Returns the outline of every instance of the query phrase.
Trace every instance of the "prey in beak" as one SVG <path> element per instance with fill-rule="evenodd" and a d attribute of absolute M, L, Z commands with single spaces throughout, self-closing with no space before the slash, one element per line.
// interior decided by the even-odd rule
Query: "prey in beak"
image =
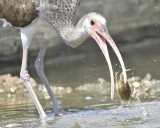
<path fill-rule="evenodd" d="M 106 39 L 109 44 L 110 44 L 118 58 L 122 68 L 124 78 L 124 82 L 125 84 L 127 83 L 127 79 L 126 70 L 122 57 L 115 43 L 112 38 L 108 32 L 107 28 L 106 27 L 106 22 L 105 24 L 100 22 L 95 19 L 91 19 L 90 22 L 92 26 L 92 30 L 91 35 L 97 43 L 102 51 L 106 60 L 107 61 L 110 73 L 111 81 L 111 99 L 115 98 L 114 97 L 114 77 L 113 70 L 110 58 L 108 51 L 108 50 L 106 43 Z"/>

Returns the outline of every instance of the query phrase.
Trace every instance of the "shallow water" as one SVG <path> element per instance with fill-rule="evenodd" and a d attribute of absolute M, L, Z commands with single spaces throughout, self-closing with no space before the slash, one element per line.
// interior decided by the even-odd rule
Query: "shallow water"
<path fill-rule="evenodd" d="M 41 121 L 30 97 L 28 96 L 21 96 L 9 98 L 0 97 L 0 128 L 5 127 L 25 127 L 29 128 L 36 127 L 43 128 L 47 127 L 64 128 L 89 128 L 87 127 L 98 128 L 111 127 L 111 126 L 119 128 L 124 127 L 136 127 L 144 128 L 149 127 L 156 128 L 160 126 L 160 117 L 159 119 L 160 111 L 160 94 L 158 93 L 155 95 L 148 98 L 140 97 L 141 102 L 149 116 L 145 117 L 141 108 L 141 106 L 135 103 L 133 107 L 129 108 L 116 109 L 120 106 L 120 100 L 116 93 L 116 95 L 113 101 L 110 98 L 110 94 L 104 94 L 92 92 L 74 91 L 69 94 L 64 94 L 56 95 L 60 104 L 70 114 L 63 116 L 55 116 L 53 113 L 53 106 L 49 97 L 46 93 L 42 96 L 39 92 L 37 94 L 44 109 L 48 116 L 48 117 Z M 102 54 L 96 53 L 95 54 L 91 54 L 83 60 L 78 60 L 71 63 L 62 62 L 57 64 L 57 66 L 50 65 L 46 70 L 47 75 L 51 83 L 56 83 L 56 85 L 64 87 L 70 87 L 73 89 L 78 86 L 87 83 L 97 82 L 97 78 L 101 77 L 110 82 L 110 79 L 108 70 L 107 65 L 104 61 Z M 138 49 L 129 50 L 125 52 L 121 52 L 125 62 L 127 68 L 131 68 L 132 70 L 129 74 L 129 76 L 140 76 L 143 78 L 147 73 L 151 74 L 153 79 L 159 79 L 160 74 L 159 70 L 160 62 L 160 53 L 159 49 L 150 51 L 152 47 L 144 50 Z M 118 61 L 111 51 L 110 51 L 112 60 L 114 71 L 121 73 L 121 69 L 119 65 Z M 38 78 L 33 72 L 32 76 L 35 75 L 34 78 Z"/>
<path fill-rule="evenodd" d="M 55 116 L 53 112 L 53 106 L 48 95 L 46 93 L 42 94 L 38 93 L 37 94 L 48 117 L 42 120 L 39 119 L 39 116 L 31 99 L 30 96 L 27 95 L 8 98 L 1 97 L 0 100 L 0 128 L 9 127 L 28 127 L 32 128 L 33 127 L 46 128 L 50 127 L 59 128 L 86 128 L 90 127 L 94 128 L 115 127 L 119 128 L 124 127 L 137 127 L 144 128 L 149 127 L 156 128 L 160 126 L 160 120 L 159 116 L 160 112 L 160 103 L 159 101 L 160 97 L 160 93 L 156 93 L 156 95 L 146 98 L 141 96 L 140 99 L 142 102 L 141 106 L 136 99 L 131 108 L 127 107 L 119 109 L 118 108 L 120 105 L 120 100 L 117 94 L 115 96 L 113 102 L 110 98 L 110 94 L 104 94 L 92 91 L 84 92 L 86 91 L 80 91 L 73 89 L 71 93 L 67 94 L 62 94 L 56 95 L 60 104 L 68 113 L 68 115 L 62 116 Z M 144 116 L 142 109 L 142 104 L 149 116 Z M 70 85 L 72 88 L 76 84 L 67 84 L 60 84 L 65 87 Z M 89 83 L 92 84 L 94 83 Z"/>
<path fill-rule="evenodd" d="M 66 128 L 70 127 L 75 128 L 84 128 L 93 127 L 97 128 L 109 127 L 113 126 L 114 127 L 139 127 L 143 128 L 148 127 L 159 127 L 160 123 L 160 117 L 159 119 L 160 109 L 160 102 L 158 102 L 156 98 L 154 99 L 149 99 L 142 103 L 145 108 L 146 112 L 150 115 L 147 117 L 144 116 L 140 105 L 137 104 L 131 108 L 127 107 L 119 109 L 116 109 L 120 106 L 120 101 L 118 97 L 115 98 L 114 101 L 110 101 L 110 98 L 105 95 L 95 94 L 91 93 L 73 92 L 74 93 L 62 95 L 64 96 L 58 95 L 57 97 L 59 101 L 64 108 L 70 114 L 63 116 L 55 116 L 53 113 L 53 107 L 51 101 L 47 98 L 41 98 L 40 100 L 48 117 L 43 120 L 39 120 L 37 111 L 34 106 L 30 97 L 20 97 L 8 99 L 0 98 L 2 104 L 0 111 L 0 127 L 38 127 L 43 128 L 45 127 Z M 153 102 L 148 102 L 151 101 Z"/>

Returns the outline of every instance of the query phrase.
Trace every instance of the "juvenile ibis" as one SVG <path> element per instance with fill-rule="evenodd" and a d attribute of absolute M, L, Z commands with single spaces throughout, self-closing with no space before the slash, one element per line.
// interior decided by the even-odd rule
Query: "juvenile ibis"
<path fill-rule="evenodd" d="M 78 47 L 79 45 L 83 43 L 86 38 L 90 36 L 96 41 L 102 51 L 107 62 L 109 67 L 111 79 L 111 97 L 113 100 L 114 90 L 114 80 L 112 66 L 108 52 L 107 46 L 105 40 L 110 44 L 117 56 L 121 64 L 124 76 L 124 82 L 127 83 L 127 78 L 125 66 L 123 60 L 119 51 L 116 45 L 111 37 L 108 32 L 106 26 L 106 21 L 104 17 L 99 14 L 95 12 L 89 13 L 83 16 L 79 21 L 75 27 L 74 23 L 76 14 L 81 0 L 0 0 L 0 17 L 4 22 L 4 27 L 8 24 L 20 30 L 21 37 L 23 49 L 22 63 L 21 67 L 20 76 L 23 80 L 24 84 L 29 92 L 41 118 L 47 117 L 36 95 L 31 86 L 30 80 L 30 76 L 27 70 L 27 63 L 28 49 L 30 45 L 33 36 L 38 32 L 44 33 L 44 42 L 41 48 L 37 58 L 35 62 L 35 65 L 37 72 L 46 88 L 49 94 L 54 105 L 54 114 L 67 114 L 58 103 L 48 81 L 44 72 L 43 63 L 44 58 L 47 48 L 49 42 L 53 35 L 53 31 L 56 31 L 64 41 L 66 44 L 74 48 Z"/>

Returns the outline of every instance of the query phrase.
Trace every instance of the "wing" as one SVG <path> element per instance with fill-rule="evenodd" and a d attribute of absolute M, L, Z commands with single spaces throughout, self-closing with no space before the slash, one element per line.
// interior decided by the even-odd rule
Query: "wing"
<path fill-rule="evenodd" d="M 12 25 L 12 26 L 17 27 L 24 27 L 28 25 L 35 19 L 38 17 L 38 11 L 35 9 L 39 6 L 40 0 L 0 0 L 0 18 L 3 19 L 4 19 Z"/>
<path fill-rule="evenodd" d="M 37 9 L 40 11 L 39 16 L 43 20 L 48 23 L 53 27 L 59 31 L 62 27 L 71 26 L 75 25 L 74 24 L 76 13 L 78 11 L 79 3 L 80 5 L 80 0 L 41 0 L 40 3 L 40 7 Z"/>

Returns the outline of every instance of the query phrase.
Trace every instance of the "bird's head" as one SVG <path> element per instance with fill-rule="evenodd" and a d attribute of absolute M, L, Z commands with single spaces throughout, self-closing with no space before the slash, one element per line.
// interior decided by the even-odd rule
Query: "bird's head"
<path fill-rule="evenodd" d="M 119 60 L 123 71 L 124 79 L 124 83 L 128 82 L 127 81 L 127 78 L 125 66 L 123 60 L 119 51 L 115 43 L 112 38 L 108 32 L 106 25 L 106 19 L 98 13 L 93 12 L 88 14 L 83 17 L 83 25 L 84 29 L 86 32 L 88 34 L 95 40 L 101 49 L 104 55 L 109 67 L 111 79 L 111 97 L 113 100 L 114 92 L 114 79 L 112 66 L 108 52 L 107 46 L 106 43 L 106 39 L 108 42 L 111 46 L 116 54 Z"/>

